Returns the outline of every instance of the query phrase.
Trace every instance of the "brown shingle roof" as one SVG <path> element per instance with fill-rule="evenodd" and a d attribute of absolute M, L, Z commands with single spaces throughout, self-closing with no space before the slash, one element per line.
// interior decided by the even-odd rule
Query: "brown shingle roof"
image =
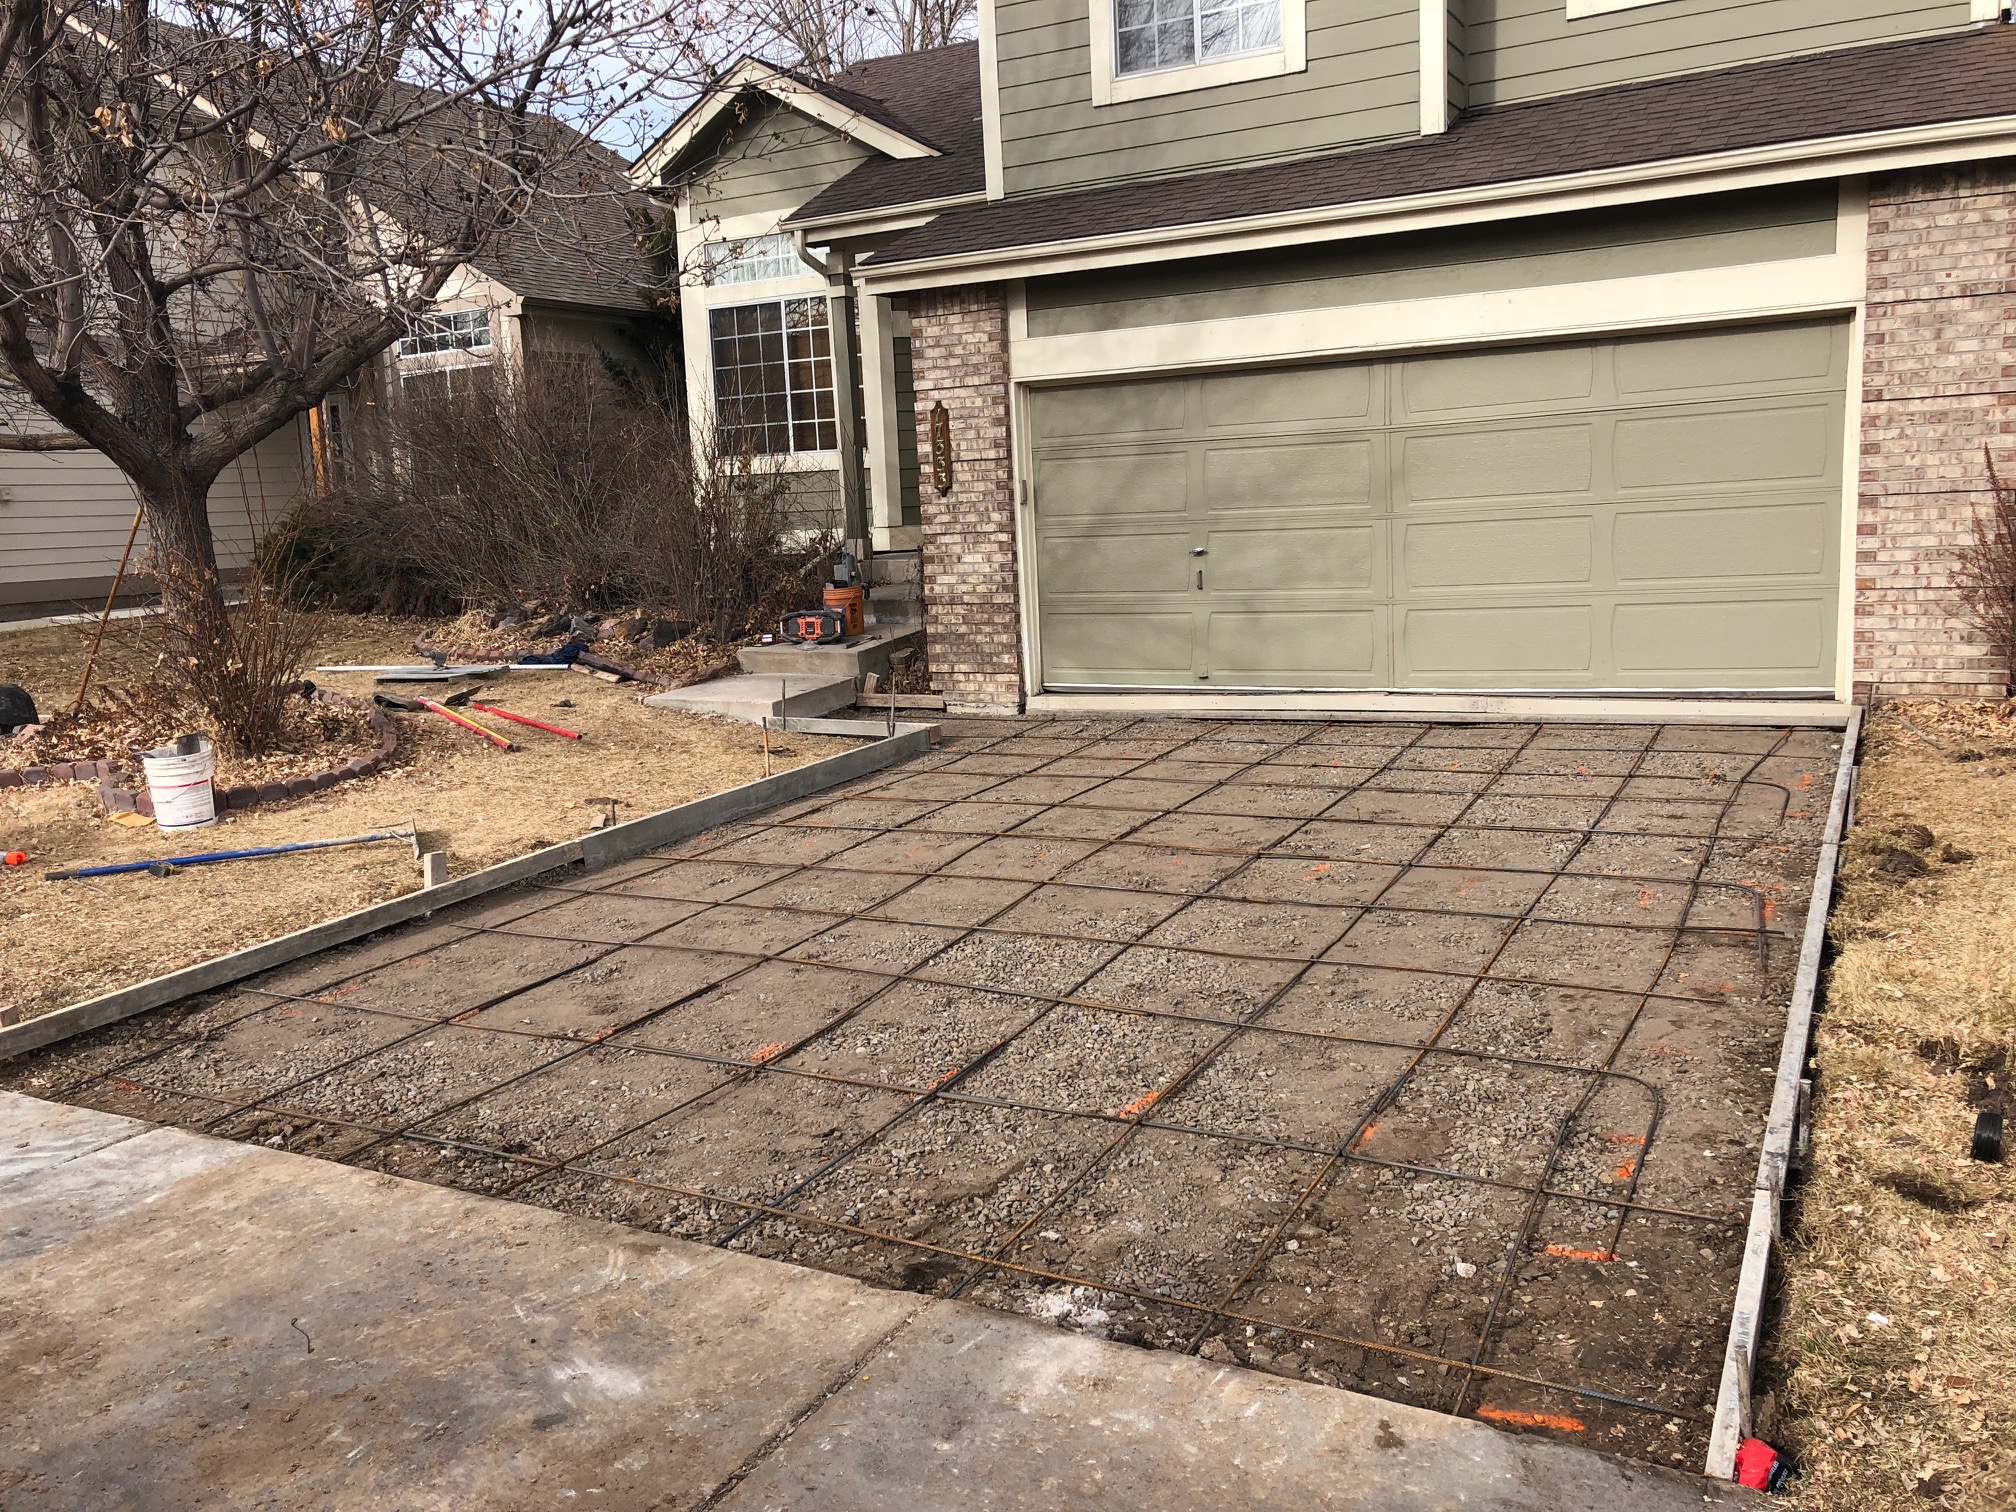
<path fill-rule="evenodd" d="M 888 208 L 985 190 L 978 46 L 970 42 L 863 62 L 839 74 L 824 89 L 852 102 L 874 102 L 877 118 L 940 151 L 940 157 L 915 159 L 870 158 L 792 213 L 790 221 Z"/>
<path fill-rule="evenodd" d="M 1766 62 L 1485 110 L 1464 117 L 1442 135 L 1287 162 L 1000 202 L 944 214 L 874 254 L 866 264 L 882 269 L 927 259 L 1266 215 L 1656 162 L 1663 159 L 2016 113 L 2016 25 Z M 853 174 L 799 212 L 810 214 Z"/>

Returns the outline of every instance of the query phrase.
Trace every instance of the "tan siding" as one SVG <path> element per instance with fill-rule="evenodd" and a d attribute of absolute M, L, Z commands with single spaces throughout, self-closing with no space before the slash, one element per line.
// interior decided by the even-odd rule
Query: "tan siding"
<path fill-rule="evenodd" d="M 868 149 L 827 127 L 786 109 L 774 108 L 736 131 L 709 163 L 697 170 L 689 186 L 694 204 L 703 215 L 722 218 L 769 209 L 794 208 L 871 156 Z"/>
<path fill-rule="evenodd" d="M 1099 107 L 1091 105 L 1088 0 L 1003 0 L 997 11 L 1005 185 L 1010 194 L 1159 175 L 1314 152 L 1414 132 L 1418 119 L 1418 22 L 1416 8 L 1379 0 L 1369 7 L 1337 0 L 1308 0 L 1308 69 L 1300 74 Z"/>
<path fill-rule="evenodd" d="M 0 603 L 37 601 L 36 585 L 109 579 L 115 570 L 132 521 L 135 499 L 130 485 L 109 460 L 97 453 L 0 454 Z M 209 496 L 211 520 L 221 565 L 232 568 L 244 562 L 253 541 L 285 517 L 302 484 L 302 450 L 297 428 L 289 426 L 225 470 Z M 148 536 L 144 526 L 136 553 L 144 552 Z"/>
<path fill-rule="evenodd" d="M 1027 291 L 1030 335 L 1047 336 L 1628 276 L 1642 276 L 1833 252 L 1838 195 L 1832 183 L 1815 186 L 1704 198 L 1644 209 L 1586 213 L 1228 259 L 1201 260 L 1164 267 L 1030 281 Z"/>
<path fill-rule="evenodd" d="M 1949 30 L 1969 24 L 1966 0 L 1666 0 L 1603 15 L 1568 21 L 1563 0 L 1471 0 L 1466 28 L 1471 105 L 1500 104 L 1648 78 Z"/>

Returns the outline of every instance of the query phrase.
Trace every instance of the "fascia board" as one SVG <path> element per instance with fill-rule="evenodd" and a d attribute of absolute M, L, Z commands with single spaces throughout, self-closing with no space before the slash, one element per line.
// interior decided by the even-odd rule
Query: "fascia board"
<path fill-rule="evenodd" d="M 1926 165 L 1957 159 L 2016 155 L 2016 116 L 2002 116 L 1686 157 L 1645 164 L 1293 211 L 1271 216 L 1154 228 L 1110 236 L 949 256 L 879 268 L 871 261 L 857 273 L 864 287 L 882 293 L 1107 268 L 1546 214 Z"/>

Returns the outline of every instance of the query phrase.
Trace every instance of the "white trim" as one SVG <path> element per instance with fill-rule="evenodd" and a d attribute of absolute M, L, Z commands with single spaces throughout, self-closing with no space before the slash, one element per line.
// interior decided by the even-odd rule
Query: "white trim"
<path fill-rule="evenodd" d="M 1853 633 L 1855 620 L 1862 427 L 1869 203 L 1866 178 L 1846 177 L 1840 182 L 1836 231 L 1836 259 L 1860 269 L 1863 277 L 1850 324 L 1843 434 L 1843 496 L 1841 516 L 1838 577 L 1841 586 L 1837 630 L 1837 698 L 1851 700 L 1855 674 Z"/>
<path fill-rule="evenodd" d="M 1097 107 L 1303 72 L 1307 65 L 1306 0 L 1279 0 L 1281 44 L 1265 51 L 1138 74 L 1122 75 L 1117 72 L 1115 54 L 1116 17 L 1114 0 L 1088 0 L 1089 45 L 1092 104 Z"/>
<path fill-rule="evenodd" d="M 887 298 L 864 294 L 859 301 L 861 380 L 863 408 L 862 424 L 866 443 L 870 498 L 869 520 L 872 543 L 875 550 L 891 550 L 891 533 L 902 526 L 900 424 L 895 382 L 894 345 L 896 320 Z"/>
<path fill-rule="evenodd" d="M 629 170 L 632 182 L 643 189 L 655 186 L 664 168 L 678 159 L 732 104 L 738 94 L 752 89 L 888 157 L 901 159 L 941 156 L 939 151 L 835 101 L 820 91 L 754 56 L 746 56 L 641 155 Z"/>
<path fill-rule="evenodd" d="M 886 292 L 1096 269 L 1596 208 L 1975 158 L 2016 155 L 2016 115 L 1663 160 L 1659 162 L 1342 205 L 1321 206 L 1270 216 L 1141 230 L 1026 247 L 959 254 L 878 268 L 872 260 L 860 269 L 865 284 Z"/>
<path fill-rule="evenodd" d="M 987 203 L 985 192 L 945 196 L 859 211 L 805 218 L 787 214 L 780 225 L 814 234 L 827 233 L 834 237 L 856 237 L 913 229 L 928 223 L 943 211 Z"/>
<path fill-rule="evenodd" d="M 1788 725 L 1842 728 L 1854 712 L 1849 704 L 1820 699 L 1678 696 L 1668 698 L 1622 695 L 1446 693 L 1390 693 L 1374 691 L 1326 691 L 1247 694 L 1203 691 L 1115 690 L 1109 693 L 1031 693 L 1026 702 L 1031 714 L 1115 713 L 1191 717 L 1255 716 L 1320 719 L 1344 715 L 1352 718 L 1471 721 L 1479 718 L 1607 723 L 1694 723 L 1775 727 Z"/>
<path fill-rule="evenodd" d="M 1865 276 L 1859 260 L 1836 254 L 1728 267 L 1317 309 L 1016 340 L 1011 324 L 1011 366 L 1019 382 L 1059 382 L 1125 374 L 1533 340 L 1853 310 L 1862 298 Z"/>
<path fill-rule="evenodd" d="M 1450 118 L 1448 54 L 1448 0 L 1419 0 L 1419 130 L 1422 135 L 1436 135 L 1446 131 Z"/>
<path fill-rule="evenodd" d="M 1664 3 L 1668 0 L 1565 0 L 1565 15 L 1567 20 L 1571 21 Z"/>
<path fill-rule="evenodd" d="M 1996 22 L 2002 19 L 2007 0 L 1970 0 L 1970 22 Z"/>
<path fill-rule="evenodd" d="M 1005 177 L 1002 150 L 1002 128 L 999 78 L 996 0 L 978 0 L 978 40 L 981 92 L 985 197 L 989 200 L 999 200 L 1005 196 Z"/>

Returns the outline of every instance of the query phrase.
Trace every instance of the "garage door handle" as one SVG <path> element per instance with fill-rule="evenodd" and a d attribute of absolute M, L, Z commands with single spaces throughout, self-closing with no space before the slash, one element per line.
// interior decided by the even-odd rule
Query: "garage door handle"
<path fill-rule="evenodd" d="M 1200 568 L 1197 573 L 1197 580 L 1196 585 L 1198 590 L 1202 590 L 1204 586 L 1204 572 Z"/>

